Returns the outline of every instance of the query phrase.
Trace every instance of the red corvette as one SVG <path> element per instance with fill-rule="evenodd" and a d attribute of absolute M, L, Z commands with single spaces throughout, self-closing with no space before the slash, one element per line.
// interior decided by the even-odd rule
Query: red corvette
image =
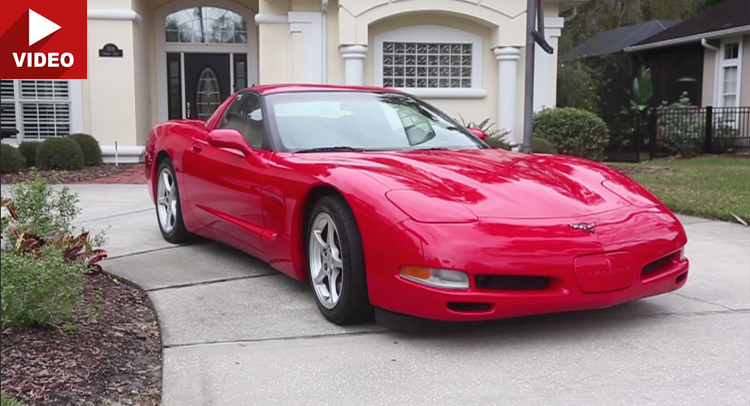
<path fill-rule="evenodd" d="M 605 307 L 677 290 L 686 283 L 689 264 L 683 253 L 687 238 L 681 223 L 660 201 L 633 180 L 601 164 L 569 156 L 514 153 L 488 147 L 483 132 L 464 128 L 438 109 L 407 94 L 383 88 L 316 85 L 272 85 L 243 89 L 226 100 L 208 120 L 175 120 L 159 124 L 150 132 L 146 153 L 146 173 L 161 232 L 166 241 L 179 244 L 199 235 L 231 245 L 263 260 L 285 274 L 311 285 L 317 305 L 327 320 L 340 325 L 370 320 L 374 309 L 434 320 L 472 321 Z"/>

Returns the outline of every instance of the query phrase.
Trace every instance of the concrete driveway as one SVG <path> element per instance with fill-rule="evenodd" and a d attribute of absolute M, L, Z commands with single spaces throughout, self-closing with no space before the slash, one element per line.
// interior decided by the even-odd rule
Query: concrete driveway
<path fill-rule="evenodd" d="M 145 186 L 75 185 L 83 206 L 82 224 L 95 231 L 110 225 L 106 270 L 146 288 L 160 317 L 164 348 L 163 406 L 318 405 L 676 405 L 750 405 L 750 228 L 682 216 L 690 240 L 686 253 L 693 263 L 687 286 L 677 292 L 609 309 L 501 321 L 466 331 L 417 335 L 396 333 L 376 325 L 343 328 L 327 323 L 315 308 L 311 291 L 304 285 L 231 248 L 209 242 L 176 248 L 161 239 Z"/>

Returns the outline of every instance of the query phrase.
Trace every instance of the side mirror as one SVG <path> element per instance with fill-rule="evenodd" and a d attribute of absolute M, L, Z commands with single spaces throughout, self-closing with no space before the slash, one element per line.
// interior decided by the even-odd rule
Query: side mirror
<path fill-rule="evenodd" d="M 217 129 L 212 131 L 208 135 L 207 140 L 210 145 L 217 147 L 237 150 L 247 155 L 253 150 L 244 137 L 237 130 L 231 129 Z"/>
<path fill-rule="evenodd" d="M 482 130 L 478 128 L 474 127 L 469 127 L 468 130 L 478 138 L 483 141 L 487 141 L 487 134 Z"/>

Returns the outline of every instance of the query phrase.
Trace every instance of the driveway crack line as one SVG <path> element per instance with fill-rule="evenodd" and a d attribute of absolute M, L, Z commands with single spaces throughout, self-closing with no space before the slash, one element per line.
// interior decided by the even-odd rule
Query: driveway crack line
<path fill-rule="evenodd" d="M 674 292 L 672 292 L 674 295 L 699 302 L 713 305 L 718 306 L 730 311 L 734 311 L 737 310 L 721 304 L 710 301 L 697 298 L 685 295 L 680 293 Z"/>
<path fill-rule="evenodd" d="M 334 333 L 314 335 L 286 336 L 282 337 L 235 340 L 221 340 L 202 342 L 162 345 L 163 349 L 169 349 L 188 348 L 221 345 L 244 344 L 267 342 L 312 339 L 330 338 L 384 334 L 404 334 L 401 332 L 384 328 L 382 330 L 351 332 Z M 620 316 L 593 318 L 583 320 L 549 321 L 550 324 L 559 323 L 582 322 L 589 321 L 626 320 L 647 319 L 674 316 L 702 317 L 720 315 L 750 314 L 750 309 L 743 309 L 741 310 L 725 310 L 679 313 L 666 313 L 635 316 Z M 533 325 L 536 323 L 530 322 L 522 322 L 515 325 L 522 326 Z"/>
<path fill-rule="evenodd" d="M 188 245 L 182 245 L 180 246 L 172 246 L 156 248 L 147 250 L 134 252 L 120 255 L 113 256 L 107 257 L 107 261 L 135 256 L 161 251 L 179 248 Z"/>
<path fill-rule="evenodd" d="M 269 273 L 263 274 L 242 276 L 225 278 L 207 281 L 189 283 L 174 285 L 160 287 L 149 289 L 143 289 L 148 293 L 161 291 L 166 290 L 183 288 L 208 285 L 226 282 L 241 280 L 254 279 L 264 277 L 278 276 L 283 274 L 277 272 Z"/>
<path fill-rule="evenodd" d="M 393 333 L 389 330 L 385 329 L 384 330 L 349 332 L 335 333 L 312 335 L 289 336 L 269 338 L 265 338 L 238 340 L 220 340 L 201 343 L 191 343 L 179 344 L 163 345 L 163 349 L 171 349 L 186 348 L 218 345 L 245 344 L 263 342 L 285 341 L 311 339 L 330 338 L 353 336 L 373 335 L 378 334 Z"/>
<path fill-rule="evenodd" d="M 137 214 L 151 211 L 154 209 L 152 208 L 146 208 L 148 209 L 144 209 L 128 212 L 116 214 L 100 217 L 88 219 L 82 221 L 80 221 L 84 223 L 110 219 L 112 218 L 121 217 L 133 214 Z"/>

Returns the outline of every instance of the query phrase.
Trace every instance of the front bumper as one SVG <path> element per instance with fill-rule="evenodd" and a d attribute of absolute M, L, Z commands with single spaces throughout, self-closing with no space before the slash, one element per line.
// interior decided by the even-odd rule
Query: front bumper
<path fill-rule="evenodd" d="M 569 227 L 572 219 L 511 221 L 507 220 L 484 220 L 470 224 L 423 224 L 407 220 L 398 227 L 411 231 L 405 235 L 421 236 L 422 256 L 393 255 L 378 260 L 378 286 L 371 286 L 370 299 L 374 306 L 388 311 L 429 319 L 452 321 L 478 321 L 548 313 L 604 308 L 677 290 L 686 283 L 690 262 L 680 254 L 687 241 L 683 227 L 673 215 L 655 208 L 638 211 L 624 210 L 575 221 L 597 221 L 597 231 L 593 235 Z M 398 268 L 408 265 L 465 271 L 471 280 L 469 289 L 460 291 L 434 288 L 398 276 Z"/>

